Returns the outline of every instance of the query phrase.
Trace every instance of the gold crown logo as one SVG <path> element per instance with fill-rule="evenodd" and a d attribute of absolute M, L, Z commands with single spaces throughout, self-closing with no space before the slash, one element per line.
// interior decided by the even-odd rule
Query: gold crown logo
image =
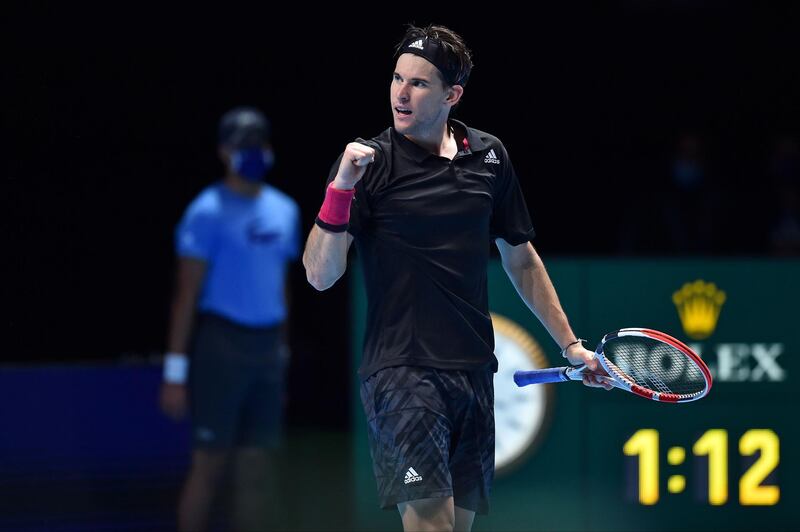
<path fill-rule="evenodd" d="M 716 327 L 721 308 L 727 298 L 724 291 L 718 289 L 714 283 L 707 283 L 701 279 L 685 284 L 673 294 L 672 299 L 677 308 L 684 331 L 690 338 L 697 340 L 708 338 L 714 331 Z"/>

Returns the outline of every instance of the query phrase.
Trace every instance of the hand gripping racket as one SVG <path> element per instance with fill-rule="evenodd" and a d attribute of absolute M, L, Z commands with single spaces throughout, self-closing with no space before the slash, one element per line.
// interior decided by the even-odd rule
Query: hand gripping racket
<path fill-rule="evenodd" d="M 607 381 L 615 387 L 655 401 L 674 403 L 694 401 L 707 395 L 712 385 L 712 378 L 709 369 L 700 357 L 682 342 L 664 333 L 650 329 L 626 328 L 606 334 L 595 349 L 595 356 L 602 367 L 608 374 Z M 588 371 L 585 365 L 515 372 L 514 381 L 519 386 L 541 383 L 550 383 L 574 380 L 582 380 L 584 372 Z"/>

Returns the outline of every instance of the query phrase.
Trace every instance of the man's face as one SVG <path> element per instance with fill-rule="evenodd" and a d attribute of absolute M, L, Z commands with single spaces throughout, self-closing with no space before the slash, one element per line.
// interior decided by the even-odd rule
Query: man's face
<path fill-rule="evenodd" d="M 422 57 L 407 52 L 398 57 L 390 89 L 390 97 L 395 129 L 401 134 L 415 136 L 425 136 L 441 128 L 446 121 L 452 104 L 447 100 L 451 90 L 445 87 L 435 66 Z"/>

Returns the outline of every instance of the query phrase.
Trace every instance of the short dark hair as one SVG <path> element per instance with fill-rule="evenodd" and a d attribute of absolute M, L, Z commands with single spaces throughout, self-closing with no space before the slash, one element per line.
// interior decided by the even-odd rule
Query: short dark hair
<path fill-rule="evenodd" d="M 462 37 L 454 31 L 444 26 L 438 25 L 429 25 L 423 28 L 409 24 L 405 35 L 396 48 L 396 55 L 401 54 L 405 43 L 418 39 L 431 39 L 439 42 L 446 52 L 448 64 L 446 69 L 452 73 L 452 79 L 447 79 L 442 69 L 438 68 L 442 81 L 447 85 L 461 85 L 465 87 L 473 67 L 472 53 L 467 47 Z"/>
<path fill-rule="evenodd" d="M 220 120 L 218 131 L 218 138 L 219 144 L 238 149 L 259 146 L 269 141 L 271 129 L 269 121 L 261 111 L 253 107 L 243 106 L 232 109 L 224 114 Z"/>

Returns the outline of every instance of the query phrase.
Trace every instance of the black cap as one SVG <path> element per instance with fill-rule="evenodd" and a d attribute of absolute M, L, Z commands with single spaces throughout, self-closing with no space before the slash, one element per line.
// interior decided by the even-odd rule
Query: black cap
<path fill-rule="evenodd" d="M 234 148 L 244 148 L 260 146 L 270 139 L 270 124 L 267 118 L 258 109 L 251 107 L 238 107 L 224 114 L 220 121 L 219 128 L 219 143 Z"/>

